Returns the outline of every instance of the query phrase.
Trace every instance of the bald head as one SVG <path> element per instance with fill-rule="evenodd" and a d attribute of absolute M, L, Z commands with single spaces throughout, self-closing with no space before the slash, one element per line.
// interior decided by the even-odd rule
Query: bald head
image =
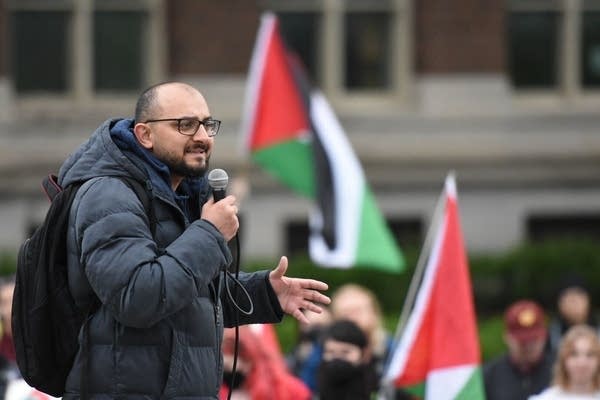
<path fill-rule="evenodd" d="M 135 109 L 135 122 L 143 122 L 156 116 L 160 111 L 166 97 L 174 92 L 187 92 L 191 95 L 203 97 L 202 96 L 199 91 L 193 87 L 187 84 L 179 82 L 164 82 L 151 86 L 142 92 L 137 101 Z M 163 94 L 168 95 L 163 97 Z"/>

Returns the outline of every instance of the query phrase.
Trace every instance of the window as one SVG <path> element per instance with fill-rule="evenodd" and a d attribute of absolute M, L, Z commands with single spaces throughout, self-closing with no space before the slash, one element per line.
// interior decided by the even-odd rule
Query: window
<path fill-rule="evenodd" d="M 105 93 L 137 92 L 150 81 L 158 80 L 156 65 L 161 61 L 154 56 L 159 45 L 157 15 L 160 9 L 158 0 L 15 0 L 7 2 L 11 24 L 12 69 L 17 93 L 24 95 L 47 93 L 73 97 L 79 100 Z"/>
<path fill-rule="evenodd" d="M 509 68 L 512 84 L 518 88 L 552 88 L 557 86 L 557 38 L 559 21 L 557 12 L 538 11 L 514 13 L 510 15 L 508 28 L 510 48 L 509 61 Z"/>
<path fill-rule="evenodd" d="M 314 82 L 318 82 L 319 78 L 317 65 L 318 51 L 319 50 L 317 33 L 320 25 L 320 20 L 317 13 L 311 12 L 299 12 L 295 13 L 289 12 L 283 12 L 278 15 L 280 23 L 280 27 L 282 34 L 286 41 L 286 45 L 296 53 L 303 62 L 309 76 Z"/>
<path fill-rule="evenodd" d="M 292 255 L 307 254 L 308 252 L 309 227 L 307 221 L 291 221 L 286 224 L 285 233 L 286 242 L 285 247 L 286 254 Z"/>
<path fill-rule="evenodd" d="M 596 11 L 588 11 L 583 14 L 582 35 L 582 44 L 581 83 L 584 88 L 596 88 L 600 87 L 600 10 Z"/>
<path fill-rule="evenodd" d="M 554 90 L 569 96 L 591 91 L 600 87 L 600 0 L 510 0 L 507 23 L 507 35 L 509 72 L 512 85 L 517 89 L 527 90 L 531 89 Z"/>
<path fill-rule="evenodd" d="M 145 14 L 138 12 L 104 11 L 95 11 L 94 16 L 94 89 L 99 91 L 104 90 L 131 90 L 135 91 L 145 85 L 142 79 L 143 73 L 143 55 L 142 50 L 143 46 L 142 39 L 144 30 Z"/>
<path fill-rule="evenodd" d="M 528 238 L 535 242 L 539 242 L 551 239 L 572 239 L 577 238 L 600 239 L 600 233 L 597 228 L 600 223 L 600 214 L 580 214 L 576 215 L 538 215 L 530 216 L 527 221 Z"/>
<path fill-rule="evenodd" d="M 390 87 L 389 70 L 391 62 L 389 55 L 391 54 L 390 43 L 390 17 L 388 13 L 369 13 L 351 12 L 346 15 L 345 24 L 346 36 L 345 55 L 345 87 L 351 89 L 361 89 L 376 88 L 385 89 Z"/>
<path fill-rule="evenodd" d="M 12 47 L 14 64 L 13 69 L 16 90 L 23 93 L 36 91 L 63 92 L 68 89 L 67 74 L 69 62 L 67 45 L 68 29 L 71 17 L 71 13 L 64 11 L 19 11 L 12 14 L 13 22 L 11 36 L 14 40 Z"/>
<path fill-rule="evenodd" d="M 410 79 L 412 61 L 410 15 L 411 0 L 364 0 L 330 1 L 267 0 L 262 2 L 264 9 L 272 10 L 278 15 L 282 34 L 287 45 L 301 58 L 313 80 L 326 94 L 332 100 L 338 104 L 346 98 L 350 102 L 359 95 L 365 99 L 394 97 L 395 99 L 407 96 L 407 83 Z"/>

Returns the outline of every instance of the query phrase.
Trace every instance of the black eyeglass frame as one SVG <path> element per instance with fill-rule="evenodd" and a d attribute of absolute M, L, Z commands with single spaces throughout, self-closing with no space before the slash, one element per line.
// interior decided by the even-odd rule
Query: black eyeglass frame
<path fill-rule="evenodd" d="M 194 118 L 184 117 L 186 118 L 175 118 L 153 119 L 143 121 L 143 123 L 177 121 L 177 129 L 179 133 L 185 136 L 194 136 L 198 130 L 201 125 L 205 126 L 205 129 L 209 137 L 213 137 L 216 136 L 220 129 L 221 121 L 213 118 L 208 118 L 201 120 Z M 192 134 L 184 133 L 181 130 L 181 121 L 187 121 L 194 121 L 198 123 L 198 126 Z M 213 134 L 209 134 L 208 130 L 206 130 L 206 122 L 215 123 L 215 128 Z"/>

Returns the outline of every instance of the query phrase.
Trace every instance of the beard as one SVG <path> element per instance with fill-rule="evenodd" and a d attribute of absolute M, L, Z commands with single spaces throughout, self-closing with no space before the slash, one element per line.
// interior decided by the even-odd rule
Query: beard
<path fill-rule="evenodd" d="M 200 166 L 192 166 L 187 164 L 184 158 L 171 153 L 157 154 L 158 158 L 166 164 L 172 174 L 177 176 L 195 178 L 204 176 L 209 168 L 210 157 L 208 154 L 208 147 L 203 146 L 206 156 L 204 164 Z"/>
<path fill-rule="evenodd" d="M 209 158 L 208 156 L 203 166 L 194 167 L 187 165 L 183 159 L 175 160 L 170 160 L 168 159 L 163 162 L 168 166 L 171 173 L 178 176 L 195 178 L 204 176 L 209 167 Z"/>

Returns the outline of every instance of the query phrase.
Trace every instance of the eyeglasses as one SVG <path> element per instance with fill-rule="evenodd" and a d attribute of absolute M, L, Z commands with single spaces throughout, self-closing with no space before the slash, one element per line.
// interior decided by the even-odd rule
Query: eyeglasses
<path fill-rule="evenodd" d="M 168 118 L 164 119 L 153 119 L 144 121 L 144 123 L 158 122 L 177 121 L 177 126 L 178 132 L 184 135 L 189 136 L 194 136 L 197 132 L 200 126 L 203 125 L 205 129 L 208 136 L 211 137 L 216 136 L 218 132 L 220 127 L 221 121 L 216 119 L 208 118 L 203 120 L 199 120 L 195 118 Z"/>

